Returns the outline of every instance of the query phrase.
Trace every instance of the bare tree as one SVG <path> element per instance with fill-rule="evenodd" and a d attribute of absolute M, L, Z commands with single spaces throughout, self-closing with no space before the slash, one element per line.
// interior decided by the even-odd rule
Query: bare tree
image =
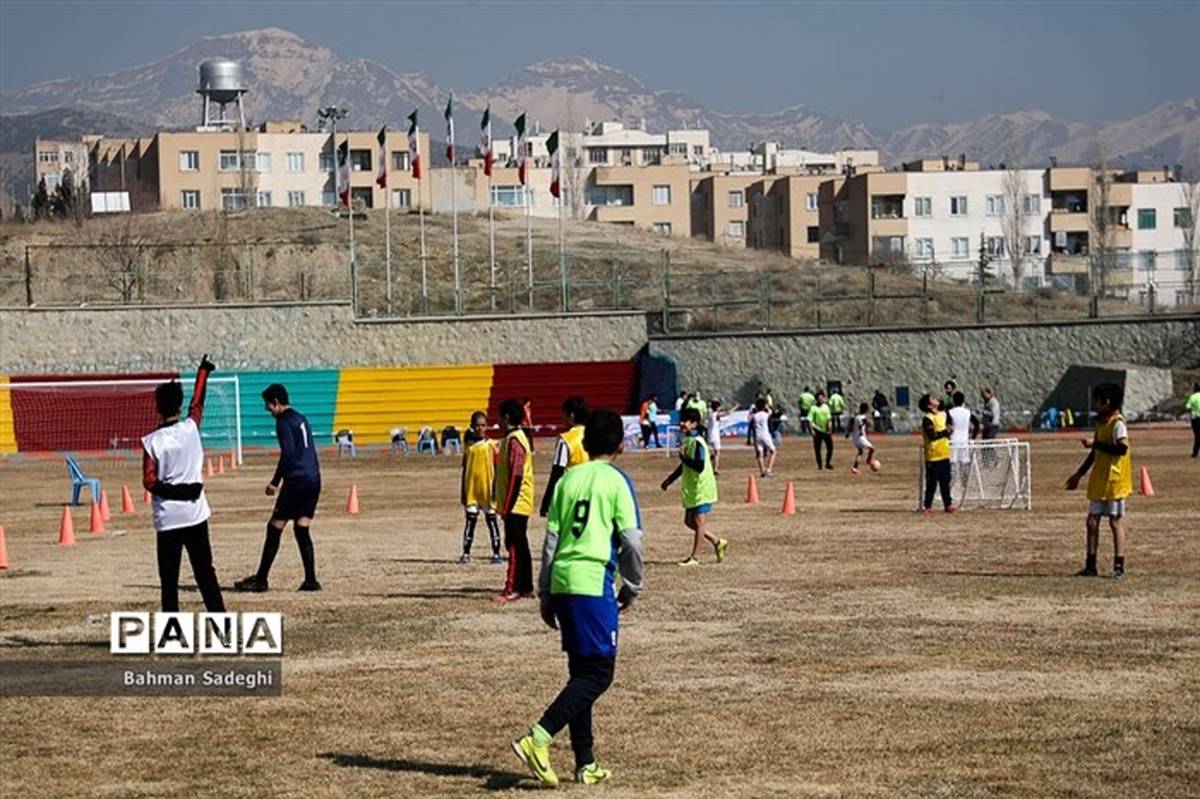
<path fill-rule="evenodd" d="M 1177 178 L 1180 182 L 1183 201 L 1181 230 L 1184 242 L 1184 248 L 1182 253 L 1183 263 L 1179 265 L 1186 270 L 1190 300 L 1194 304 L 1200 301 L 1200 255 L 1197 251 L 1197 233 L 1200 226 L 1200 145 L 1196 145 L 1185 157 L 1177 169 Z"/>
<path fill-rule="evenodd" d="M 142 228 L 137 215 L 128 214 L 113 224 L 106 225 L 93 242 L 104 282 L 119 293 L 122 304 L 144 301 L 146 276 L 145 259 L 152 239 Z"/>
<path fill-rule="evenodd" d="M 1026 229 L 1028 217 L 1028 210 L 1025 205 L 1026 189 L 1022 167 L 1022 158 L 1019 146 L 1014 139 L 1010 144 L 1003 184 L 1005 205 L 1004 209 L 1003 228 L 1006 249 L 1010 258 L 1014 288 L 1018 291 L 1023 290 L 1025 261 L 1028 254 L 1026 244 Z"/>
<path fill-rule="evenodd" d="M 565 129 L 570 132 L 563 140 L 562 162 L 564 179 L 569 205 L 568 212 L 571 219 L 578 220 L 583 219 L 584 211 L 586 172 L 585 164 L 586 154 L 583 149 L 583 137 L 587 132 L 578 124 L 573 94 L 567 100 Z"/>
<path fill-rule="evenodd" d="M 1111 211 L 1111 189 L 1113 177 L 1108 161 L 1106 147 L 1102 141 L 1097 141 L 1094 150 L 1095 155 L 1092 162 L 1093 186 L 1089 194 L 1091 233 L 1089 244 L 1091 272 L 1089 283 L 1095 284 L 1091 291 L 1093 301 L 1106 293 L 1115 263 L 1115 250 L 1113 244 L 1114 229 Z"/>

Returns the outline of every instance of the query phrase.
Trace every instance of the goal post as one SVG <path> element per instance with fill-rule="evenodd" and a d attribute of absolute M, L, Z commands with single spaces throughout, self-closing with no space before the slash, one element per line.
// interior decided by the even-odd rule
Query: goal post
<path fill-rule="evenodd" d="M 8 382 L 5 387 L 10 399 L 17 452 L 109 452 L 140 449 L 142 436 L 154 429 L 159 423 L 154 404 L 154 390 L 164 379 L 112 379 L 92 380 L 82 378 L 77 380 Z M 203 420 L 200 429 L 202 442 L 206 450 L 230 453 L 240 465 L 243 460 L 240 382 L 238 376 L 211 376 L 208 381 Z M 185 415 L 195 384 L 195 377 L 180 377 L 185 395 L 183 409 Z"/>
<path fill-rule="evenodd" d="M 951 494 L 953 503 L 958 509 L 1030 510 L 1032 506 L 1032 493 L 1030 451 L 1029 444 L 1014 438 L 986 440 L 971 440 L 965 448 L 953 448 L 951 452 Z M 918 481 L 917 504 L 921 508 L 925 489 L 925 471 L 923 456 L 918 460 Z"/>

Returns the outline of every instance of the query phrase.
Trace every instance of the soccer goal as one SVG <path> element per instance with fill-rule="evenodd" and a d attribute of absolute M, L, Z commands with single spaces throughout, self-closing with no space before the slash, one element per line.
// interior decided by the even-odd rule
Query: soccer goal
<path fill-rule="evenodd" d="M 960 509 L 994 509 L 1003 510 L 1016 509 L 1031 510 L 1032 499 L 1030 453 L 1029 444 L 1014 439 L 972 440 L 964 450 L 952 450 L 951 467 L 951 492 L 954 505 Z M 925 487 L 925 473 L 923 457 L 918 462 L 918 508 L 923 498 Z"/>
<path fill-rule="evenodd" d="M 154 429 L 159 423 L 154 403 L 154 390 L 164 379 L 95 380 L 81 379 L 61 381 L 12 382 L 4 386 L 11 400 L 15 438 L 20 452 L 89 451 L 109 452 L 140 449 L 142 436 Z M 207 451 L 229 453 L 242 463 L 242 426 L 238 376 L 215 376 L 209 378 L 200 436 Z M 185 393 L 183 413 L 187 412 L 195 382 L 194 378 L 179 378 Z"/>

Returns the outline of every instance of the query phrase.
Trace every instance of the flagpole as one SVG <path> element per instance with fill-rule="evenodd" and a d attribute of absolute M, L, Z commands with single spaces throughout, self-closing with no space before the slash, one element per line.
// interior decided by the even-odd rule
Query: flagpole
<path fill-rule="evenodd" d="M 390 196 L 391 190 L 385 178 L 384 192 L 385 196 L 385 272 L 387 312 L 389 316 L 393 313 L 392 264 L 391 243 L 390 208 Z M 384 149 L 386 156 L 386 145 Z"/>
<path fill-rule="evenodd" d="M 496 311 L 496 270 L 495 247 L 494 214 L 494 206 L 492 188 L 492 175 L 488 174 L 488 181 L 489 238 L 490 291 L 492 311 Z"/>
<path fill-rule="evenodd" d="M 427 257 L 424 218 L 423 178 L 418 176 L 418 199 L 420 243 L 421 284 L 422 302 L 422 313 L 428 313 Z"/>
<path fill-rule="evenodd" d="M 458 210 L 456 196 L 456 172 L 455 159 L 451 158 L 452 187 L 453 246 L 454 294 L 454 308 L 456 315 L 462 312 L 462 302 L 460 276 L 459 247 L 458 234 Z"/>
<path fill-rule="evenodd" d="M 348 162 L 347 164 L 348 173 L 347 180 L 347 204 L 349 212 L 349 245 L 352 303 L 353 316 L 358 316 L 358 292 L 356 268 L 356 256 L 354 232 L 354 216 L 352 184 L 352 171 Z M 347 132 L 347 162 L 349 161 L 349 136 Z"/>
<path fill-rule="evenodd" d="M 558 202 L 558 227 L 559 249 L 560 283 L 560 300 L 561 310 L 565 313 L 568 309 L 568 291 L 565 255 L 563 217 L 563 194 L 560 182 Z"/>
<path fill-rule="evenodd" d="M 524 189 L 525 194 L 524 201 L 526 214 L 527 252 L 527 282 L 529 311 L 532 311 L 534 306 L 534 279 L 531 222 L 532 193 L 526 185 Z M 526 162 L 526 181 L 529 182 L 529 171 L 528 162 Z"/>

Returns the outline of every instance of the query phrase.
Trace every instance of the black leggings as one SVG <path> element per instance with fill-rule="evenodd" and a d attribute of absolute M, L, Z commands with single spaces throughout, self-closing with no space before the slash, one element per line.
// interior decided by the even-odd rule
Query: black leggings
<path fill-rule="evenodd" d="M 1191 425 L 1194 438 L 1192 453 L 1192 457 L 1196 457 L 1200 456 L 1200 417 L 1196 417 L 1191 420 Z"/>
<path fill-rule="evenodd" d="M 830 467 L 833 453 L 833 439 L 831 434 L 813 430 L 812 437 L 814 452 L 818 469 Z M 822 463 L 821 450 L 823 446 L 825 453 L 824 463 Z"/>
<path fill-rule="evenodd" d="M 207 521 L 194 526 L 157 532 L 157 557 L 161 591 L 162 611 L 167 612 L 179 612 L 179 580 L 182 552 L 186 548 L 196 582 L 208 612 L 224 612 L 225 608 L 218 580 L 213 566 Z"/>
<path fill-rule="evenodd" d="M 569 680 L 564 688 L 544 713 L 538 724 L 553 737 L 565 726 L 569 726 L 571 743 L 575 756 L 577 770 L 594 762 L 592 719 L 592 709 L 595 701 L 612 683 L 615 667 L 615 656 L 592 656 L 568 653 Z"/>
<path fill-rule="evenodd" d="M 948 459 L 925 463 L 925 484 L 923 508 L 931 509 L 935 490 L 939 488 L 944 507 L 948 509 L 952 504 L 950 483 L 951 479 L 951 465 Z"/>
<path fill-rule="evenodd" d="M 642 440 L 642 447 L 647 448 L 652 437 L 656 447 L 661 447 L 657 431 L 657 424 L 641 424 Z"/>
<path fill-rule="evenodd" d="M 532 562 L 527 533 L 529 516 L 509 513 L 504 519 L 505 546 L 509 557 L 505 593 L 533 594 Z"/>

